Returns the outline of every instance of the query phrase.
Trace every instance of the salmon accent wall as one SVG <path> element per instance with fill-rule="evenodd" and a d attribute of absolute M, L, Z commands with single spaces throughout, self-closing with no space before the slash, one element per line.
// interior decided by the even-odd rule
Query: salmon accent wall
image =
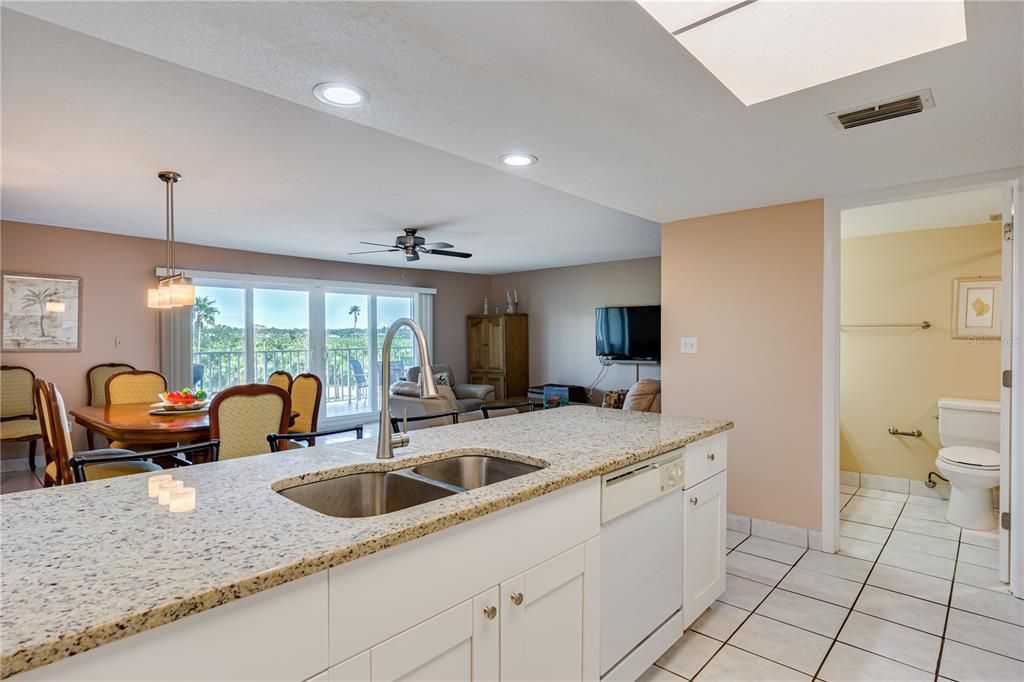
<path fill-rule="evenodd" d="M 952 338 L 952 282 L 955 277 L 999 276 L 1001 271 L 1001 224 L 988 224 L 885 234 L 845 239 L 842 243 L 842 321 L 847 323 L 930 320 L 931 329 L 847 329 L 841 335 L 840 465 L 845 470 L 922 480 L 935 468 L 934 461 L 940 445 L 936 418 L 940 396 L 1000 400 L 1000 346 L 998 341 L 980 342 Z M 892 425 L 904 430 L 921 429 L 923 438 L 891 437 L 886 430 Z"/>
<path fill-rule="evenodd" d="M 548 382 L 590 386 L 602 368 L 595 353 L 595 321 L 594 308 L 624 305 L 658 305 L 660 301 L 660 258 L 655 257 L 532 271 L 494 276 L 490 301 L 492 307 L 504 308 L 506 291 L 518 290 L 521 312 L 529 313 L 530 367 L 530 384 L 535 385 Z M 602 389 L 629 388 L 635 381 L 636 365 L 611 365 L 595 389 L 593 400 L 599 401 Z M 640 367 L 640 377 L 660 377 L 660 366 Z"/>
<path fill-rule="evenodd" d="M 59 386 L 69 407 L 87 404 L 85 373 L 90 366 L 108 362 L 125 362 L 142 369 L 159 369 L 157 312 L 146 307 L 146 290 L 155 283 L 155 268 L 164 264 L 164 241 L 98 232 L 4 221 L 0 225 L 0 266 L 4 272 L 82 276 L 82 351 L 75 353 L 3 352 L 2 364 L 26 366 Z M 179 243 L 176 252 L 177 266 L 188 269 L 428 287 L 437 288 L 434 316 L 435 361 L 452 365 L 458 377 L 466 377 L 467 366 L 465 315 L 477 311 L 478 302 L 490 293 L 491 276 L 365 265 L 249 252 Z M 26 452 L 24 444 L 11 444 L 3 447 L 3 458 L 20 457 Z M 76 427 L 76 447 L 85 448 L 84 432 Z M 124 337 L 125 347 L 114 349 L 114 337 Z"/>
<path fill-rule="evenodd" d="M 734 420 L 736 429 L 729 434 L 729 512 L 814 530 L 821 529 L 822 317 L 824 201 L 813 200 L 677 221 L 662 226 L 662 347 L 663 409 L 666 414 L 718 417 Z M 679 354 L 680 336 L 698 336 L 697 354 Z"/>

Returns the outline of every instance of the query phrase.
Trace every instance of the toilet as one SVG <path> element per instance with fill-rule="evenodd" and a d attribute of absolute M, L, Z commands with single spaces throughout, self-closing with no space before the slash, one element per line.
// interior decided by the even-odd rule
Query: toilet
<path fill-rule="evenodd" d="M 942 445 L 935 463 L 941 475 L 951 482 L 951 494 L 946 518 L 951 523 L 964 528 L 986 530 L 995 528 L 992 491 L 1000 483 L 1000 403 L 996 401 L 973 400 L 953 398 L 941 398 L 938 403 L 939 421 L 939 437 Z"/>

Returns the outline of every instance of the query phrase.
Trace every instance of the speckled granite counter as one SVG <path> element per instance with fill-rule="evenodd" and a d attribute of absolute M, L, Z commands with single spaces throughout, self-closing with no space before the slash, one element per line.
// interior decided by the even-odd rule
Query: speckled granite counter
<path fill-rule="evenodd" d="M 376 461 L 373 440 L 349 441 L 314 448 L 177 469 L 174 476 L 197 488 L 198 504 L 194 512 L 173 515 L 147 497 L 145 477 L 141 475 L 3 496 L 0 590 L 0 626 L 2 630 L 2 678 L 33 668 L 420 537 L 650 457 L 731 428 L 731 422 L 576 406 L 413 432 L 411 446 L 396 451 L 395 461 Z M 546 463 L 546 469 L 379 517 L 346 519 L 323 516 L 273 492 L 282 480 L 311 481 L 359 471 L 395 469 L 450 456 L 463 448 L 482 448 Z"/>

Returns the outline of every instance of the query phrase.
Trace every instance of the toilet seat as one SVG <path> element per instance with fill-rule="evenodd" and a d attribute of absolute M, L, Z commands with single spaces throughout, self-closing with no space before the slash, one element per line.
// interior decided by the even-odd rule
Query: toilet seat
<path fill-rule="evenodd" d="M 966 446 L 953 446 L 940 449 L 938 455 L 940 459 L 950 464 L 980 470 L 998 470 L 1000 466 L 1000 454 L 992 450 Z"/>

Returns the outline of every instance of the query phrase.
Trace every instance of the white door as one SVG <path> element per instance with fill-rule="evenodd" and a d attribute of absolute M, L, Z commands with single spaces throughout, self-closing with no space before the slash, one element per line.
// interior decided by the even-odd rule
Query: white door
<path fill-rule="evenodd" d="M 374 682 L 397 680 L 472 680 L 474 622 L 473 617 L 473 600 L 468 600 L 448 610 L 375 646 L 370 650 L 371 678 Z"/>
<path fill-rule="evenodd" d="M 684 491 L 683 528 L 683 597 L 684 626 L 689 626 L 725 589 L 726 567 L 726 472 L 722 472 Z"/>
<path fill-rule="evenodd" d="M 501 584 L 500 589 L 501 642 L 500 659 L 501 679 L 508 680 L 581 680 L 583 676 L 584 605 L 584 580 L 585 552 L 582 544 Z"/>
<path fill-rule="evenodd" d="M 1003 211 L 1004 232 L 1002 268 L 1003 276 L 1002 367 L 1004 379 L 1001 394 L 1001 417 L 1000 516 L 999 533 L 1000 537 L 999 578 L 1005 582 L 1009 582 L 1011 591 L 1018 597 L 1024 596 L 1024 494 L 1024 409 L 1024 306 L 1024 238 L 1021 233 L 1022 182 L 1018 179 L 1007 192 Z M 1013 523 L 1003 523 L 1004 514 L 1008 514 Z"/>

